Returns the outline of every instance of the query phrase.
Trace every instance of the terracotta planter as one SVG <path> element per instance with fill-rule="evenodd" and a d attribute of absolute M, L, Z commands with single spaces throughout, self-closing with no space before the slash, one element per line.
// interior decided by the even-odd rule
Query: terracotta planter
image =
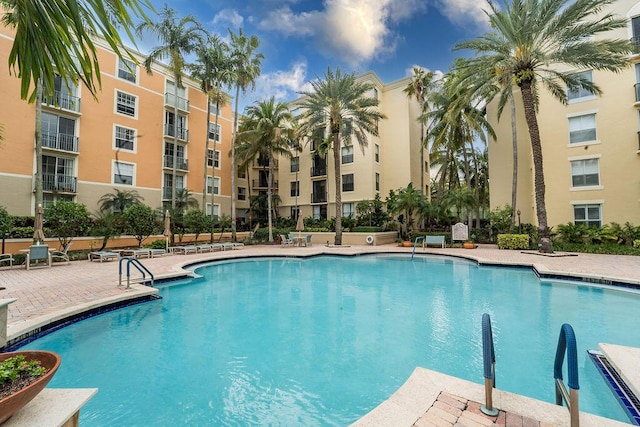
<path fill-rule="evenodd" d="M 414 244 L 410 241 L 404 241 L 402 245 L 405 247 L 412 247 L 413 245 Z"/>
<path fill-rule="evenodd" d="M 16 351 L 18 352 L 0 353 L 0 362 L 17 355 L 23 355 L 28 360 L 36 360 L 40 361 L 41 365 L 47 369 L 47 372 L 35 382 L 15 393 L 0 400 L 0 424 L 10 418 L 15 412 L 23 407 L 45 388 L 57 370 L 61 362 L 61 358 L 58 354 L 47 351 Z"/>
<path fill-rule="evenodd" d="M 474 243 L 470 242 L 464 242 L 463 247 L 466 249 L 474 249 L 476 247 Z"/>

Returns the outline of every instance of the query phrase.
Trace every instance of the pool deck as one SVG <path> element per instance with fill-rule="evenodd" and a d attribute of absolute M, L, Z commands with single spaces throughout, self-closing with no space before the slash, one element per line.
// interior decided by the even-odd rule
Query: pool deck
<path fill-rule="evenodd" d="M 27 270 L 22 266 L 0 267 L 0 295 L 0 299 L 18 299 L 8 307 L 7 332 L 9 340 L 61 319 L 112 303 L 150 295 L 157 291 L 152 288 L 134 283 L 129 290 L 118 286 L 118 261 L 92 262 L 86 260 L 56 265 L 51 268 Z M 435 404 L 442 392 L 452 396 L 443 399 L 460 399 L 473 412 L 475 402 L 484 402 L 483 386 L 418 368 L 401 389 L 356 424 L 361 425 L 415 425 L 420 426 L 441 425 L 511 425 L 528 426 L 528 419 L 537 420 L 538 425 L 568 425 L 568 410 L 547 403 L 541 412 L 531 412 L 526 408 L 538 408 L 532 399 L 521 397 L 525 402 L 511 407 L 515 395 L 497 390 L 499 397 L 494 399 L 495 406 L 508 411 L 502 424 L 499 417 L 488 424 L 474 420 L 474 416 L 466 417 L 477 423 L 461 419 L 466 410 L 461 410 L 460 415 L 453 424 L 445 419 L 432 420 L 429 412 L 440 414 L 442 403 Z M 471 259 L 483 264 L 515 265 L 533 267 L 539 274 L 584 278 L 601 283 L 614 282 L 640 284 L 640 258 L 632 256 L 581 254 L 570 256 L 546 256 L 529 252 L 499 250 L 493 245 L 481 245 L 473 250 L 458 248 L 418 248 L 416 254 L 439 254 Z M 411 253 L 414 248 L 403 248 L 395 245 L 338 247 L 319 245 L 308 247 L 287 247 L 260 245 L 222 252 L 182 255 L 171 255 L 141 260 L 143 264 L 159 279 L 184 276 L 191 272 L 183 268 L 191 264 L 213 260 L 260 256 L 310 256 L 324 254 L 355 255 L 369 253 Z M 613 353 L 623 359 L 613 361 L 615 367 L 638 366 L 640 355 L 638 351 L 614 349 Z M 395 415 L 390 418 L 383 414 L 395 414 L 390 409 L 398 409 L 399 400 L 414 408 L 408 418 Z M 581 414 L 582 425 L 623 425 L 609 420 L 604 424 L 601 417 L 591 421 L 591 415 Z M 622 376 L 632 381 L 635 390 L 640 389 L 640 377 L 634 371 Z M 523 416 L 520 422 L 509 423 L 509 417 Z M 550 422 L 545 419 L 545 414 L 558 414 Z M 411 418 L 417 415 L 411 422 L 392 422 Z M 458 384 L 450 387 L 445 384 Z"/>

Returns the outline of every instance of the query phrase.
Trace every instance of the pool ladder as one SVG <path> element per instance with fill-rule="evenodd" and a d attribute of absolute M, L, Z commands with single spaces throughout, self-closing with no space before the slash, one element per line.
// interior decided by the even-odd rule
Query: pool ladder
<path fill-rule="evenodd" d="M 127 283 L 125 289 L 129 289 L 131 281 L 130 276 L 130 268 L 132 264 L 142 275 L 142 281 L 146 281 L 146 273 L 148 273 L 151 281 L 151 287 L 154 283 L 154 277 L 152 273 L 136 258 L 128 257 L 124 257 L 119 260 L 119 285 L 117 286 L 122 286 L 122 270 L 123 262 L 127 261 L 126 262 L 126 279 Z"/>
<path fill-rule="evenodd" d="M 554 369 L 556 404 L 562 406 L 564 401 L 569 409 L 571 427 L 579 427 L 579 410 L 578 395 L 579 387 L 576 340 L 573 328 L 568 324 L 562 324 L 555 358 Z M 498 410 L 492 407 L 492 392 L 495 387 L 495 355 L 491 324 L 490 315 L 484 312 L 482 320 L 483 364 L 485 383 L 485 405 L 481 405 L 481 411 L 490 416 L 498 416 Z M 571 391 L 567 391 L 563 379 L 562 369 L 564 362 L 565 352 L 567 356 L 568 385 Z"/>
<path fill-rule="evenodd" d="M 413 259 L 415 254 L 416 248 L 417 245 L 420 241 L 425 239 L 425 236 L 417 236 L 414 241 L 412 253 L 412 257 L 411 258 Z"/>

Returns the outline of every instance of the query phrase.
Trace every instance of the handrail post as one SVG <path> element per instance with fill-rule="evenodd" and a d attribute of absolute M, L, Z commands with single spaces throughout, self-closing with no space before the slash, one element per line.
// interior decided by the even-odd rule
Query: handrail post
<path fill-rule="evenodd" d="M 125 257 L 121 257 L 119 260 L 119 269 L 118 267 L 119 275 L 119 282 L 118 286 L 122 286 L 122 265 L 125 260 L 129 258 Z"/>
<path fill-rule="evenodd" d="M 485 391 L 485 405 L 481 405 L 480 409 L 485 414 L 489 416 L 497 416 L 499 412 L 497 409 L 493 408 L 492 397 L 492 392 L 495 387 L 495 355 L 490 316 L 485 312 L 482 317 L 482 331 L 483 353 L 483 363 Z"/>
<path fill-rule="evenodd" d="M 554 366 L 555 391 L 556 397 L 556 404 L 561 405 L 565 402 L 570 414 L 570 427 L 579 427 L 579 407 L 578 396 L 579 386 L 576 338 L 572 327 L 568 324 L 562 324 L 556 354 Z M 564 362 L 565 350 L 567 355 L 568 384 L 571 391 L 568 393 L 563 380 L 562 368 Z"/>
<path fill-rule="evenodd" d="M 417 236 L 414 241 L 414 243 L 412 253 L 412 259 L 413 259 L 416 249 L 417 244 L 420 240 L 424 240 L 425 237 L 423 236 Z"/>

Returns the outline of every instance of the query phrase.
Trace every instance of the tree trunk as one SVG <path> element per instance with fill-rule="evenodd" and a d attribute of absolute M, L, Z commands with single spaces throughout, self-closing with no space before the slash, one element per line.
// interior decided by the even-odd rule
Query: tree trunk
<path fill-rule="evenodd" d="M 178 76 L 173 76 L 175 77 L 174 88 L 174 104 L 173 108 L 174 116 L 174 131 L 173 140 L 174 144 L 173 151 L 172 178 L 172 194 L 171 199 L 172 207 L 175 211 L 176 204 L 177 182 L 177 157 L 178 135 L 177 131 L 178 117 L 178 112 L 177 108 L 178 98 L 177 92 L 178 86 Z"/>
<path fill-rule="evenodd" d="M 43 90 L 42 79 L 39 79 L 36 84 L 35 120 L 35 160 L 36 164 L 35 179 L 35 200 L 34 213 L 37 212 L 37 207 L 43 204 L 43 173 L 42 150 L 42 134 L 41 130 L 42 126 L 42 107 L 41 109 Z"/>
<path fill-rule="evenodd" d="M 208 166 L 208 157 L 209 137 L 210 115 L 210 103 L 211 99 L 207 93 L 207 118 L 206 123 L 205 144 L 204 161 L 203 186 L 202 209 L 206 216 L 206 198 L 207 182 L 208 172 L 207 174 Z M 215 149 L 214 151 L 214 157 L 215 155 Z M 213 211 L 213 204 L 212 209 Z"/>
<path fill-rule="evenodd" d="M 534 101 L 531 89 L 531 80 L 524 80 L 520 85 L 522 96 L 525 116 L 527 123 L 531 142 L 534 167 L 535 193 L 536 209 L 538 224 L 538 228 L 539 248 L 541 252 L 548 253 L 553 252 L 549 229 L 547 223 L 547 216 L 545 200 L 545 185 L 543 167 L 543 159 L 541 143 L 537 119 L 534 106 Z"/>
<path fill-rule="evenodd" d="M 342 230 L 341 217 L 342 211 L 341 190 L 341 155 L 339 133 L 335 133 L 332 135 L 333 139 L 334 171 L 335 175 L 336 195 L 335 203 L 336 207 L 335 230 L 335 236 L 334 245 L 342 245 Z"/>
<path fill-rule="evenodd" d="M 511 90 L 510 102 L 511 116 L 512 138 L 513 163 L 512 180 L 512 195 L 511 199 L 512 215 L 512 225 L 515 226 L 517 206 L 517 187 L 518 165 L 518 144 L 517 135 L 516 112 L 513 90 Z"/>
<path fill-rule="evenodd" d="M 464 165 L 465 182 L 469 191 L 472 191 L 469 160 L 467 152 L 466 144 L 467 143 L 463 142 L 462 147 Z M 469 229 L 473 228 L 472 214 L 472 210 L 467 206 L 467 222 Z"/>
<path fill-rule="evenodd" d="M 268 233 L 269 243 L 273 243 L 272 215 L 272 195 L 273 173 L 273 154 L 271 151 L 269 154 L 269 161 L 267 183 L 268 184 L 267 189 L 267 193 L 268 223 Z"/>
<path fill-rule="evenodd" d="M 425 123 L 421 122 L 420 145 L 420 159 L 421 165 L 420 169 L 421 173 L 420 181 L 421 193 L 424 197 L 425 194 L 424 181 L 425 168 L 424 165 L 424 149 L 423 145 L 424 129 L 424 124 Z"/>
<path fill-rule="evenodd" d="M 236 167 L 235 148 L 237 135 L 238 119 L 238 110 L 240 86 L 236 84 L 236 90 L 234 114 L 233 129 L 231 153 L 231 223 L 232 241 L 235 242 L 237 229 L 236 218 L 236 178 L 237 174 Z"/>

